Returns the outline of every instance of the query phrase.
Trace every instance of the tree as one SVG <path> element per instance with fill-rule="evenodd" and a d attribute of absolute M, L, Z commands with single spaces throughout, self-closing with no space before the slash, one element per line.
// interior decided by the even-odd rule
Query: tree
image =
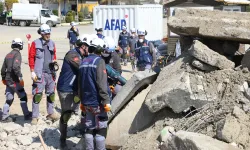
<path fill-rule="evenodd" d="M 13 3 L 18 3 L 18 0 L 5 0 L 5 4 L 8 10 L 10 10 L 12 7 Z"/>
<path fill-rule="evenodd" d="M 2 2 L 0 2 L 0 13 L 2 13 L 4 9 L 4 3 Z"/>

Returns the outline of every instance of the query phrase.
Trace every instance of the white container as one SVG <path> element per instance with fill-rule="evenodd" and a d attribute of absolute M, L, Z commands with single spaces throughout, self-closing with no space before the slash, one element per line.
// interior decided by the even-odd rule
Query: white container
<path fill-rule="evenodd" d="M 99 6 L 96 6 L 93 13 L 94 17 L 94 28 L 101 27 L 102 27 L 104 31 L 103 34 L 105 36 L 112 36 L 115 40 L 117 43 L 121 29 L 122 25 L 126 25 L 129 33 L 131 28 L 137 28 L 135 29 L 142 28 L 146 30 L 147 30 L 148 34 L 146 37 L 147 40 L 158 40 L 163 38 L 163 9 L 162 5 L 108 5 L 103 5 Z"/>

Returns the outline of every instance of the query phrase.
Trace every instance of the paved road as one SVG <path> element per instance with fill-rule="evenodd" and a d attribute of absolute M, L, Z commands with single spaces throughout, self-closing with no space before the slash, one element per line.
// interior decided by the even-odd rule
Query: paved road
<path fill-rule="evenodd" d="M 22 39 L 26 42 L 24 45 L 24 49 L 21 51 L 23 59 L 22 70 L 24 78 L 25 84 L 25 89 L 28 95 L 29 101 L 29 107 L 31 111 L 31 103 L 32 99 L 31 90 L 32 82 L 28 64 L 28 52 L 26 34 L 31 34 L 33 40 L 39 37 L 37 33 L 37 31 L 38 27 L 19 27 L 13 26 L 15 27 L 1 26 L 0 24 L 0 67 L 2 66 L 3 60 L 7 53 L 11 51 L 10 44 L 1 44 L 1 42 L 11 42 L 14 38 L 18 37 Z M 69 44 L 67 38 L 66 40 L 67 31 L 69 27 L 55 27 L 57 28 L 52 28 L 51 39 L 54 39 L 56 45 L 57 51 L 57 57 L 59 65 L 61 66 L 65 53 L 69 50 Z M 82 34 L 94 34 L 95 32 L 93 26 L 94 25 L 87 25 L 83 26 L 78 26 L 81 35 Z M 15 101 L 11 109 L 11 114 L 18 114 L 22 115 L 19 103 L 19 99 L 15 96 Z M 4 85 L 0 83 L 0 111 L 5 101 L 5 87 Z M 42 104 L 40 107 L 41 112 L 46 114 L 46 107 L 45 109 L 46 103 L 45 96 L 44 96 Z M 128 72 L 124 72 L 124 74 L 123 74 L 126 78 L 130 78 L 132 73 Z M 130 67 L 124 67 L 124 69 L 130 70 Z M 60 72 L 59 70 L 58 75 Z"/>

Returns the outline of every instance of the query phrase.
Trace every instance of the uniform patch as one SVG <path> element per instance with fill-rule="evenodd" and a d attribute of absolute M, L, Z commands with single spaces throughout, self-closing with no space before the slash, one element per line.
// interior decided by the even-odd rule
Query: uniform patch
<path fill-rule="evenodd" d="M 79 61 L 79 59 L 80 58 L 76 57 L 75 56 L 74 61 Z"/>
<path fill-rule="evenodd" d="M 107 74 L 105 73 L 107 73 L 106 70 L 107 69 L 103 70 L 103 73 Z"/>
<path fill-rule="evenodd" d="M 113 63 L 113 59 L 110 59 L 110 63 Z"/>
<path fill-rule="evenodd" d="M 16 62 L 19 62 L 18 58 L 17 60 L 16 58 Z"/>

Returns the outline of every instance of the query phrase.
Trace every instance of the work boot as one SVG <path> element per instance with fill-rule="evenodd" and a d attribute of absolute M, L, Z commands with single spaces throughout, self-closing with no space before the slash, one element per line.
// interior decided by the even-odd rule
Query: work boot
<path fill-rule="evenodd" d="M 61 132 L 60 139 L 60 148 L 63 149 L 67 149 L 66 139 L 67 135 L 67 124 L 64 124 L 60 122 L 59 126 L 60 134 Z"/>
<path fill-rule="evenodd" d="M 60 119 L 60 118 L 56 113 L 52 113 L 54 114 L 47 115 L 46 118 L 51 121 L 54 122 Z"/>
<path fill-rule="evenodd" d="M 38 118 L 32 118 L 31 124 L 33 125 L 37 125 L 38 123 Z"/>
<path fill-rule="evenodd" d="M 14 122 L 13 121 L 13 119 L 12 118 L 8 116 L 7 118 L 3 118 L 1 122 L 4 123 Z"/>
<path fill-rule="evenodd" d="M 32 120 L 32 112 L 29 112 L 29 114 L 24 116 L 24 120 Z"/>

